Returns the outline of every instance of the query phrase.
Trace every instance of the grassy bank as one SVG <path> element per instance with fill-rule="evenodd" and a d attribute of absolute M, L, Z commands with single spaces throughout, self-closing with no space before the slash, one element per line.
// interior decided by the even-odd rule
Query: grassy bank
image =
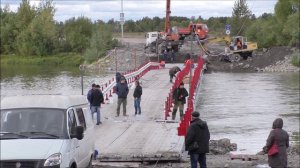
<path fill-rule="evenodd" d="M 300 67 L 300 58 L 299 51 L 294 51 L 292 55 L 292 57 L 291 64 L 297 67 Z"/>
<path fill-rule="evenodd" d="M 7 55 L 1 55 L 1 65 L 44 65 L 63 66 L 78 66 L 84 62 L 83 56 L 78 54 L 72 53 L 62 53 L 58 54 L 55 54 L 57 55 L 38 57 L 40 56 L 27 56 Z"/>

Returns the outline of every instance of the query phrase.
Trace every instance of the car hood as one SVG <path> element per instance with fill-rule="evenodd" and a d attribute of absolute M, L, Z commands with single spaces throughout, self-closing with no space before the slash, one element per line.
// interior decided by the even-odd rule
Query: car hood
<path fill-rule="evenodd" d="M 0 160 L 9 160 L 22 159 L 20 160 L 27 159 L 31 159 L 35 160 L 40 159 L 46 159 L 51 155 L 55 153 L 59 153 L 62 146 L 64 142 L 64 140 L 60 139 L 13 139 L 11 140 L 0 140 L 0 147 L 1 151 L 0 156 Z"/>

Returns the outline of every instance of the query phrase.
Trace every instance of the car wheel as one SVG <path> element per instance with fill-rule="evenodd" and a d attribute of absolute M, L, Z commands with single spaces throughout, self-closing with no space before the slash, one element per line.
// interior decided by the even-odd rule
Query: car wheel
<path fill-rule="evenodd" d="M 70 168 L 76 168 L 77 167 L 75 163 L 73 163 Z"/>

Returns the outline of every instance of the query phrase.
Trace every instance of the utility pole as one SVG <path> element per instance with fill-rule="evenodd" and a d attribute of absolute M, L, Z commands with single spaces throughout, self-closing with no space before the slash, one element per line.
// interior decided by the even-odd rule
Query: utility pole
<path fill-rule="evenodd" d="M 156 39 L 156 47 L 155 45 L 156 49 L 155 47 L 156 51 L 156 55 L 158 58 L 158 63 L 160 63 L 159 53 L 158 48 L 158 36 Z"/>
<path fill-rule="evenodd" d="M 123 30 L 124 20 L 123 5 L 123 0 L 121 0 L 121 10 L 120 17 L 121 31 L 121 42 L 123 45 Z"/>
<path fill-rule="evenodd" d="M 134 54 L 135 66 L 135 70 L 137 65 L 137 61 L 136 58 L 137 60 L 136 53 L 136 49 L 134 49 Z"/>
<path fill-rule="evenodd" d="M 83 96 L 83 75 L 84 69 L 84 65 L 81 64 L 79 67 L 80 72 L 81 76 L 81 92 Z"/>
<path fill-rule="evenodd" d="M 114 49 L 115 63 L 115 70 L 117 74 L 117 55 L 116 48 Z"/>
<path fill-rule="evenodd" d="M 189 85 L 189 91 L 190 91 L 192 83 L 192 60 L 193 54 L 192 56 L 193 50 L 193 44 L 194 36 L 196 35 L 193 34 L 191 42 L 191 46 L 190 59 L 190 70 Z"/>

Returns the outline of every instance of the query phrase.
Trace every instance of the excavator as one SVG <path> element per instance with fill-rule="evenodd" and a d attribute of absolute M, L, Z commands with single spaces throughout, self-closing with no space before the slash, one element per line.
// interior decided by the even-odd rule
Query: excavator
<path fill-rule="evenodd" d="M 235 59 L 230 59 L 234 61 L 239 61 L 240 57 L 246 60 L 249 56 L 252 56 L 252 52 L 257 49 L 257 42 L 248 42 L 246 37 L 240 36 L 231 37 L 227 35 L 227 36 L 220 37 L 208 38 L 208 28 L 206 24 L 200 23 L 190 23 L 187 28 L 179 28 L 175 27 L 171 28 L 170 18 L 171 10 L 170 11 L 171 0 L 166 0 L 166 12 L 165 27 L 163 32 L 150 32 L 146 34 L 146 47 L 150 47 L 150 52 L 159 52 L 159 54 L 171 51 L 178 52 L 183 43 L 188 40 L 197 41 L 200 47 L 207 55 L 211 55 L 210 52 L 206 46 L 207 44 L 214 43 L 224 42 L 227 46 L 225 49 L 225 55 L 229 56 Z"/>
<path fill-rule="evenodd" d="M 231 60 L 235 61 L 239 61 L 239 59 L 240 57 L 244 59 L 245 60 L 252 56 L 252 52 L 258 48 L 258 46 L 256 42 L 253 42 L 247 41 L 247 37 L 241 36 L 237 36 L 231 37 L 228 35 L 225 36 L 210 38 L 203 40 L 198 39 L 198 42 L 201 48 L 205 53 L 209 55 L 211 53 L 210 52 L 206 46 L 209 44 L 223 42 L 225 42 L 226 45 L 225 50 L 225 55 L 231 58 Z"/>

